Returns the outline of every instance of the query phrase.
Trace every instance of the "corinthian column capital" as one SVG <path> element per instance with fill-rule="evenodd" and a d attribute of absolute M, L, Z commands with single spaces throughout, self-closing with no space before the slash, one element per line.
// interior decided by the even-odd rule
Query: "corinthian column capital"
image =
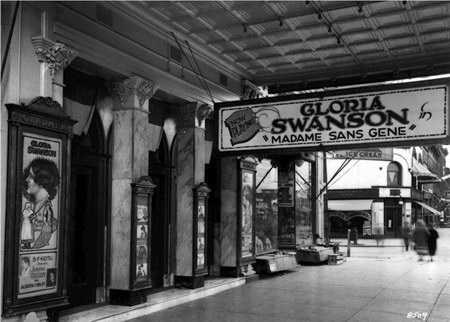
<path fill-rule="evenodd" d="M 113 93 L 118 97 L 123 107 L 129 107 L 143 109 L 145 108 L 145 103 L 154 95 L 158 88 L 155 82 L 147 79 L 142 78 L 138 76 L 133 76 L 120 80 L 116 80 L 111 83 L 110 88 Z"/>
<path fill-rule="evenodd" d="M 51 77 L 53 79 L 58 71 L 63 69 L 67 67 L 78 54 L 74 51 L 67 49 L 64 44 L 55 42 L 45 37 L 40 36 L 38 37 L 32 37 L 32 43 L 34 47 L 38 60 L 48 64 L 48 70 Z"/>

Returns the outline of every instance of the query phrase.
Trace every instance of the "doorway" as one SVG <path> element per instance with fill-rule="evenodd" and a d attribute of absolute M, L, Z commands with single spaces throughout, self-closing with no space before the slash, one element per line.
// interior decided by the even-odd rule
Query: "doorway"
<path fill-rule="evenodd" d="M 110 155 L 103 132 L 103 127 L 97 112 L 95 112 L 87 135 L 75 136 L 72 141 L 72 157 L 70 197 L 70 213 L 68 227 L 68 294 L 70 307 L 106 302 L 106 241 L 107 215 L 109 211 L 109 205 L 110 197 L 109 188 Z"/>
<path fill-rule="evenodd" d="M 402 209 L 397 200 L 393 200 L 388 199 L 385 200 L 384 217 L 384 236 L 387 238 L 397 238 L 401 237 L 402 217 Z"/>
<path fill-rule="evenodd" d="M 175 263 L 175 238 L 176 234 L 175 230 L 176 198 L 176 180 L 177 176 L 173 153 L 174 154 L 176 150 L 176 138 L 170 150 L 165 134 L 163 132 L 159 148 L 155 152 L 149 151 L 149 175 L 156 186 L 153 190 L 151 228 L 151 267 L 150 271 L 152 284 L 152 288 L 159 288 L 173 286 Z"/>

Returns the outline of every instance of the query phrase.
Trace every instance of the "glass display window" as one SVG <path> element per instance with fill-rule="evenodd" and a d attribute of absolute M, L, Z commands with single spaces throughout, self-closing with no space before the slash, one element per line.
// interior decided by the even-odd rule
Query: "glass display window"
<path fill-rule="evenodd" d="M 255 240 L 256 255 L 272 251 L 277 250 L 278 246 L 278 172 L 269 159 L 263 159 L 257 164 L 256 180 L 257 184 L 256 195 Z"/>
<path fill-rule="evenodd" d="M 296 246 L 310 245 L 314 243 L 312 220 L 312 178 L 311 163 L 301 160 L 296 160 L 295 165 L 295 214 Z"/>

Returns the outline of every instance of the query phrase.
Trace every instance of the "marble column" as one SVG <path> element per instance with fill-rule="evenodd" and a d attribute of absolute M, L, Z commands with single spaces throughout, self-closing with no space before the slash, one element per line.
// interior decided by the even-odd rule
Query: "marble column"
<path fill-rule="evenodd" d="M 179 107 L 178 130 L 177 141 L 178 139 L 177 168 L 177 199 L 176 232 L 177 236 L 176 243 L 176 284 L 191 288 L 204 285 L 195 275 L 194 269 L 193 248 L 197 246 L 193 235 L 194 193 L 193 188 L 205 180 L 205 165 L 206 161 L 205 148 L 205 119 L 211 111 L 211 107 L 207 105 L 195 102 L 185 104 Z"/>
<path fill-rule="evenodd" d="M 233 270 L 237 270 L 237 229 L 238 225 L 237 221 L 238 199 L 238 175 L 239 171 L 238 164 L 236 157 L 225 157 L 221 159 L 221 180 L 220 184 L 221 202 L 221 243 L 220 252 L 221 256 L 220 261 L 221 271 L 221 275 L 238 275 L 238 271 L 233 274 Z"/>
<path fill-rule="evenodd" d="M 119 290 L 130 290 L 130 250 L 132 197 L 130 184 L 137 181 L 140 177 L 148 175 L 148 152 L 152 144 L 151 130 L 148 118 L 148 99 L 152 97 L 156 90 L 155 83 L 137 76 L 133 76 L 122 81 L 116 81 L 111 84 L 111 90 L 114 94 L 114 129 L 113 136 L 114 141 L 112 175 L 111 236 L 113 236 L 111 240 L 111 300 L 115 294 L 127 296 L 126 292 L 119 293 Z"/>

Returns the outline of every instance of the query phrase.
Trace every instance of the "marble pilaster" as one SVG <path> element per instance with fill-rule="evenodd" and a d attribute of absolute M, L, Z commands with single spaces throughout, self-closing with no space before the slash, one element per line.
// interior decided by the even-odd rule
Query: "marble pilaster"
<path fill-rule="evenodd" d="M 197 103 L 189 103 L 179 107 L 179 126 L 177 139 L 178 143 L 177 169 L 178 174 L 177 181 L 177 225 L 176 230 L 177 234 L 176 249 L 176 276 L 185 277 L 190 277 L 194 276 L 193 267 L 193 249 L 196 245 L 193 239 L 193 229 L 194 197 L 193 188 L 205 180 L 205 164 L 206 160 L 205 149 L 205 132 L 204 127 L 201 127 L 204 119 L 200 122 L 198 116 L 200 111 L 206 115 L 204 106 Z"/>
<path fill-rule="evenodd" d="M 239 171 L 237 161 L 235 157 L 224 157 L 221 161 L 221 229 L 220 233 L 221 237 L 220 254 L 221 254 L 220 263 L 221 266 L 230 267 L 236 267 L 237 263 L 237 207 L 237 192 L 238 188 L 237 186 L 238 180 L 237 176 Z"/>
<path fill-rule="evenodd" d="M 132 197 L 130 184 L 137 181 L 140 177 L 148 175 L 148 153 L 150 145 L 150 127 L 148 121 L 148 104 L 149 92 L 142 93 L 142 87 L 149 88 L 150 81 L 134 76 L 111 85 L 113 91 L 116 95 L 114 105 L 114 142 L 112 184 L 112 207 L 111 232 L 114 237 L 111 241 L 111 289 L 128 290 L 130 285 L 130 257 L 131 223 Z"/>

